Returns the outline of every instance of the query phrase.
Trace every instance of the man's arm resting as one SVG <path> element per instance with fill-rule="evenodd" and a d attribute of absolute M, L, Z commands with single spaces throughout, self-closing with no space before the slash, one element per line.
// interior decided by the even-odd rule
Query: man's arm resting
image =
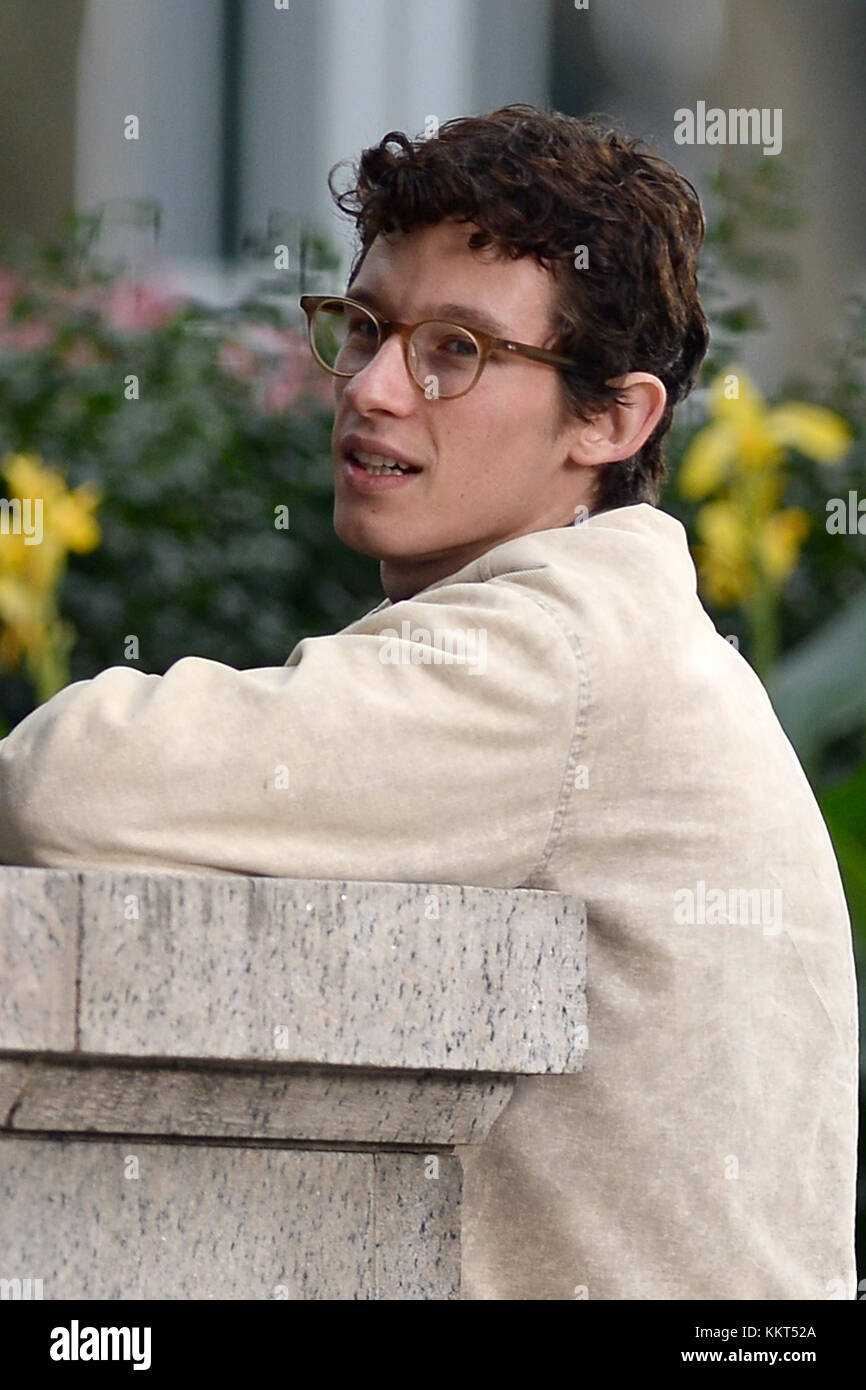
<path fill-rule="evenodd" d="M 542 855 L 561 790 L 574 728 L 579 673 L 569 643 L 548 615 L 514 585 L 493 583 L 448 586 L 368 615 L 345 632 L 299 642 L 285 666 L 240 671 L 203 658 L 184 658 L 160 678 L 117 666 L 65 689 L 25 719 L 0 744 L 0 862 L 26 865 L 131 868 L 513 886 L 521 884 Z M 486 633 L 486 665 L 410 661 L 415 644 L 387 636 L 408 621 L 415 630 Z"/>

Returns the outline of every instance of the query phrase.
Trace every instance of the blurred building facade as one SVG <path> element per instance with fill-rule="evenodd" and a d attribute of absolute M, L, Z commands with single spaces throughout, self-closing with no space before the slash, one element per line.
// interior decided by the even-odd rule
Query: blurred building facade
<path fill-rule="evenodd" d="M 831 332 L 842 294 L 864 286 L 863 204 L 866 175 L 857 156 L 866 50 L 866 10 L 845 0 L 677 0 L 531 0 L 284 0 L 63 0 L 5 0 L 0 15 L 0 163 L 4 192 L 0 213 L 0 234 L 58 232 L 66 210 L 123 209 L 124 200 L 153 199 L 160 209 L 159 250 L 189 270 L 235 256 L 248 232 L 264 233 L 274 213 L 326 230 L 348 262 L 348 230 L 333 208 L 325 181 L 330 167 L 396 128 L 419 133 L 431 117 L 440 121 L 511 101 L 548 102 L 570 113 L 605 111 L 651 142 L 701 188 L 721 160 L 748 160 L 755 151 L 674 143 L 674 111 L 704 101 L 708 106 L 783 109 L 785 150 L 799 145 L 805 156 L 807 223 L 791 244 L 803 267 L 796 290 L 762 289 L 770 330 L 755 348 L 767 386 L 787 371 L 820 372 L 823 339 Z M 123 125 L 130 114 L 139 118 L 139 139 L 126 139 Z"/>

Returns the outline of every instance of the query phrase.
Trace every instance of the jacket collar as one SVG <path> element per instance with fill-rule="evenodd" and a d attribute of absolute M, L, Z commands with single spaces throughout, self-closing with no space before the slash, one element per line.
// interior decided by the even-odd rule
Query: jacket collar
<path fill-rule="evenodd" d="M 647 503 L 635 503 L 627 506 L 595 512 L 564 526 L 525 534 L 499 544 L 451 574 L 433 582 L 412 596 L 417 597 L 443 586 L 455 583 L 482 582 L 490 578 L 493 571 L 500 573 L 511 568 L 524 568 L 522 561 L 528 543 L 533 542 L 532 549 L 536 552 L 539 539 L 558 537 L 575 529 L 622 526 L 629 531 L 646 530 L 658 533 L 666 531 L 668 540 L 676 539 L 687 554 L 688 548 L 686 534 L 682 525 L 675 517 Z M 386 598 L 369 612 L 376 613 L 392 606 L 391 600 Z"/>

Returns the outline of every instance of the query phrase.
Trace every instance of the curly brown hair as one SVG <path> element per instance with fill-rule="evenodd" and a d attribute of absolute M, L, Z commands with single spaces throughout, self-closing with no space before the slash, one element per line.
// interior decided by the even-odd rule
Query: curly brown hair
<path fill-rule="evenodd" d="M 350 287 L 377 233 L 406 232 L 450 219 L 477 224 L 468 246 L 476 250 L 491 244 L 514 259 L 530 254 L 554 275 L 558 286 L 549 347 L 577 359 L 577 367 L 561 368 L 563 417 L 590 418 L 623 396 L 607 383 L 633 370 L 657 375 L 667 389 L 666 407 L 652 435 L 632 458 L 598 468 L 596 511 L 646 501 L 656 506 L 666 471 L 663 442 L 673 419 L 673 409 L 693 388 L 709 342 L 708 326 L 697 293 L 697 261 L 707 227 L 695 187 L 640 139 L 631 138 L 594 116 L 578 118 L 518 102 L 479 116 L 449 120 L 432 139 L 393 130 L 351 163 L 353 185 L 339 192 L 334 177 L 347 161 L 336 164 L 329 173 L 329 189 L 340 210 L 354 219 L 359 242 L 349 278 Z M 588 265 L 576 269 L 577 247 L 587 247 Z"/>

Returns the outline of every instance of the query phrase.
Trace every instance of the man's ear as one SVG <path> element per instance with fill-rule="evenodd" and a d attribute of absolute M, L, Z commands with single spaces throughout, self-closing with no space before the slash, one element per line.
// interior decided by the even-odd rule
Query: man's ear
<path fill-rule="evenodd" d="M 589 422 L 577 422 L 573 434 L 573 445 L 569 452 L 574 461 L 584 465 L 601 465 L 629 458 L 639 450 L 655 429 L 665 408 L 667 397 L 666 388 L 659 378 L 646 372 L 633 372 L 609 382 L 628 400 L 626 404 L 613 403 Z"/>

